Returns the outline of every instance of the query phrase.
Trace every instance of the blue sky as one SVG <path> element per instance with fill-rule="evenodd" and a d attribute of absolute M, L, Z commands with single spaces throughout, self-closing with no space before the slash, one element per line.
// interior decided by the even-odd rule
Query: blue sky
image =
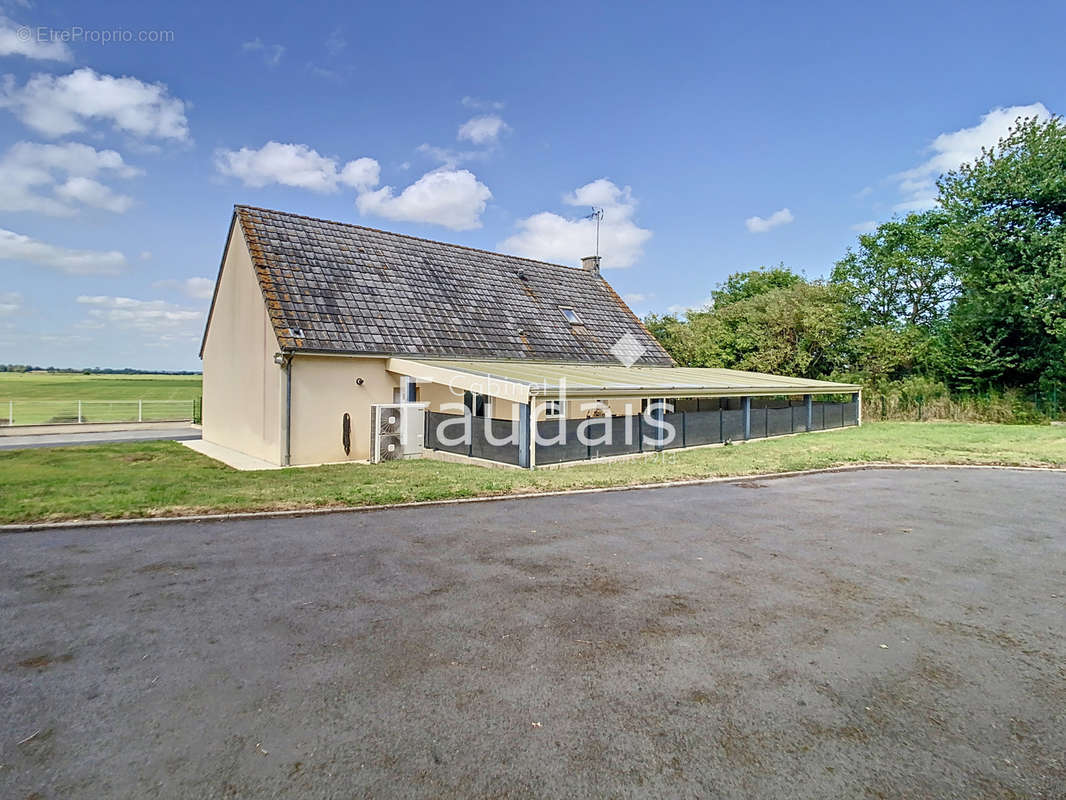
<path fill-rule="evenodd" d="M 234 202 L 270 207 L 571 264 L 594 249 L 591 223 L 580 220 L 594 205 L 605 207 L 601 252 L 607 277 L 639 314 L 698 306 L 729 272 L 782 262 L 811 276 L 824 275 L 866 225 L 929 203 L 933 179 L 996 140 L 1017 113 L 1060 113 L 1065 107 L 1060 38 L 1066 11 L 1061 4 L 1002 5 L 921 3 L 811 5 L 491 3 L 253 4 L 7 3 L 0 14 L 0 362 L 197 370 L 199 337 Z"/>

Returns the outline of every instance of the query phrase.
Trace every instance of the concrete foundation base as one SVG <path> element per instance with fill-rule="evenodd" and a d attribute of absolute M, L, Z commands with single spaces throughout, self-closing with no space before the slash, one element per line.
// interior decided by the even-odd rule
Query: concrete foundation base
<path fill-rule="evenodd" d="M 220 445 L 200 440 L 182 442 L 184 446 L 237 470 L 242 471 L 272 470 L 283 469 L 280 466 Z"/>

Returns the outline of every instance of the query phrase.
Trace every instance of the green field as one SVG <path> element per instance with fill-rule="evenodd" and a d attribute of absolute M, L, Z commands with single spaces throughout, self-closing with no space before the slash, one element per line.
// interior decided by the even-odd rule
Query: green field
<path fill-rule="evenodd" d="M 317 508 L 627 485 L 716 476 L 738 476 L 860 463 L 986 464 L 1066 467 L 1066 427 L 951 423 L 877 423 L 855 428 L 758 441 L 740 445 L 650 454 L 641 459 L 529 472 L 423 460 L 397 461 L 376 465 L 359 463 L 255 472 L 238 472 L 173 442 L 9 451 L 0 451 L 0 522 L 183 515 L 212 512 Z"/>
<path fill-rule="evenodd" d="M 15 425 L 78 421 L 78 404 L 81 400 L 81 418 L 83 422 L 110 422 L 167 420 L 191 418 L 193 403 L 198 403 L 202 392 L 201 376 L 48 374 L 40 373 L 0 373 L 0 424 L 8 424 L 12 417 Z"/>

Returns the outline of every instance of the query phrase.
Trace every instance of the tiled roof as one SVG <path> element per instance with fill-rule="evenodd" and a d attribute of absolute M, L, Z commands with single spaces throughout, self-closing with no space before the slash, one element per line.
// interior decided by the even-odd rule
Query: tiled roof
<path fill-rule="evenodd" d="M 639 365 L 672 365 L 671 359 L 604 279 L 589 271 L 345 224 L 245 206 L 235 206 L 236 222 L 243 231 L 279 342 L 283 348 L 301 351 L 618 363 L 609 350 L 627 333 L 646 350 Z M 570 325 L 559 307 L 573 307 L 584 325 Z"/>

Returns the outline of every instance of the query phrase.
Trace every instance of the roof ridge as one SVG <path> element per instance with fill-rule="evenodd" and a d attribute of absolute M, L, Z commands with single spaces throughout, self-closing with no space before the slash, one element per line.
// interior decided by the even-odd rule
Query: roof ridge
<path fill-rule="evenodd" d="M 522 256 L 513 255 L 474 247 L 431 239 L 352 223 L 272 209 L 242 204 L 234 204 L 234 209 L 243 209 L 263 212 L 336 225 L 423 242 L 457 248 L 469 251 L 495 256 L 516 259 L 531 263 L 591 275 L 595 274 L 582 268 L 538 260 Z"/>

